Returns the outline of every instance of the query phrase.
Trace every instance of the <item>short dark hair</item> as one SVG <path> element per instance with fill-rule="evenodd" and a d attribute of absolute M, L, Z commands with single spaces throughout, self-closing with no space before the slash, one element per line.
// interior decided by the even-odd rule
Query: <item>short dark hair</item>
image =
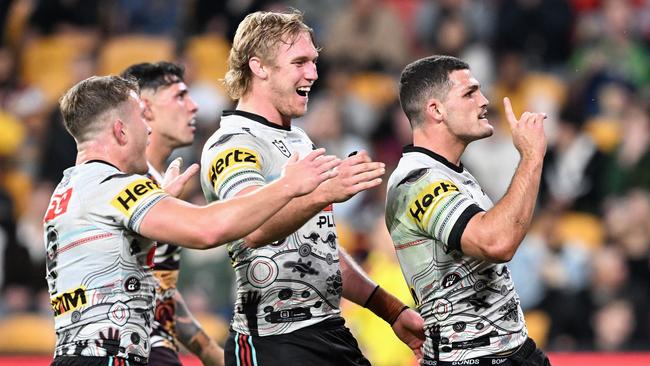
<path fill-rule="evenodd" d="M 129 98 L 132 92 L 138 93 L 138 86 L 134 81 L 117 76 L 92 76 L 78 83 L 71 88 L 60 98 L 59 103 L 65 126 L 69 133 L 74 137 L 77 142 L 85 141 L 87 133 L 97 127 L 98 118 L 104 113 L 112 109 L 120 108 Z"/>
<path fill-rule="evenodd" d="M 122 72 L 121 76 L 124 78 L 129 78 L 133 79 L 138 83 L 140 90 L 150 89 L 155 92 L 158 88 L 180 82 L 183 82 L 185 69 L 181 66 L 170 62 L 163 61 L 155 63 L 141 63 L 132 65 Z"/>
<path fill-rule="evenodd" d="M 428 98 L 435 97 L 444 101 L 451 86 L 449 75 L 452 71 L 459 70 L 469 69 L 469 65 L 465 62 L 455 57 L 442 55 L 434 55 L 414 61 L 405 67 L 401 74 L 399 86 L 399 95 L 402 108 L 410 122 L 412 128 L 418 127 L 424 122 L 423 109 Z"/>

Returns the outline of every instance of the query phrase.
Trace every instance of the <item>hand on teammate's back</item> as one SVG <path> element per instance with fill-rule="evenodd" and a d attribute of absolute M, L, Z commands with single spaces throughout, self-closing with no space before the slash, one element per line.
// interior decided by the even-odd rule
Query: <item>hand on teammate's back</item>
<path fill-rule="evenodd" d="M 542 160 L 545 153 L 547 144 L 544 132 L 544 119 L 548 116 L 544 113 L 524 112 L 518 121 L 514 113 L 509 98 L 505 97 L 503 100 L 506 116 L 512 132 L 513 144 L 523 158 L 529 158 Z"/>
<path fill-rule="evenodd" d="M 376 187 L 382 182 L 381 176 L 385 173 L 385 164 L 381 162 L 373 162 L 366 151 L 362 151 L 357 154 L 351 156 L 343 160 L 336 170 L 338 171 L 338 176 L 323 183 L 319 188 L 327 198 L 327 202 L 344 202 L 361 191 Z"/>
<path fill-rule="evenodd" d="M 165 172 L 162 184 L 162 188 L 169 194 L 175 197 L 179 197 L 183 191 L 186 184 L 199 170 L 199 164 L 193 164 L 189 167 L 181 174 L 180 172 L 182 164 L 182 158 L 178 157 L 169 166 Z"/>
<path fill-rule="evenodd" d="M 284 168 L 282 177 L 285 181 L 285 187 L 293 192 L 296 197 L 311 193 L 322 183 L 337 176 L 338 172 L 335 169 L 342 161 L 335 156 L 331 155 L 325 155 L 325 149 L 321 148 L 313 151 L 303 159 L 299 159 L 298 152 L 293 154 Z"/>

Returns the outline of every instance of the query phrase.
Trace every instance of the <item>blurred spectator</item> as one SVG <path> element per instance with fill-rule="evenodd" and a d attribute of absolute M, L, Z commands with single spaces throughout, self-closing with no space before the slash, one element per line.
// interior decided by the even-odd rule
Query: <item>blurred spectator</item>
<path fill-rule="evenodd" d="M 539 200 L 544 207 L 553 211 L 576 210 L 596 214 L 600 212 L 601 204 L 604 197 L 603 170 L 604 155 L 600 152 L 590 136 L 583 131 L 584 117 L 581 110 L 576 106 L 566 104 L 557 118 L 557 133 L 554 144 L 548 147 L 544 162 Z"/>
<path fill-rule="evenodd" d="M 650 118 L 647 110 L 636 104 L 628 105 L 622 118 L 621 131 L 622 135 L 620 143 L 614 152 L 608 155 L 606 164 L 604 169 L 607 173 L 605 179 L 607 194 L 621 195 L 633 188 L 638 188 L 650 191 Z"/>
<path fill-rule="evenodd" d="M 352 0 L 339 10 L 338 15 L 332 17 L 333 22 L 329 27 L 324 43 L 323 56 L 327 59 L 337 60 L 349 63 L 355 71 L 364 70 L 391 72 L 398 71 L 409 60 L 407 47 L 408 43 L 399 20 L 381 0 Z"/>
<path fill-rule="evenodd" d="M 540 67 L 560 67 L 567 59 L 571 51 L 570 45 L 573 14 L 568 2 L 564 0 L 504 0 L 499 3 L 496 22 L 495 47 L 498 53 L 513 51 L 522 52 L 531 64 Z"/>
<path fill-rule="evenodd" d="M 120 0 L 110 2 L 112 6 L 110 22 L 110 31 L 112 35 L 127 33 L 174 36 L 180 37 L 181 27 L 180 27 L 183 17 L 184 3 L 174 0 Z"/>
<path fill-rule="evenodd" d="M 101 5 L 103 0 L 35 0 L 36 4 L 29 20 L 30 29 L 35 32 L 42 35 L 48 35 L 59 32 L 64 32 L 68 31 L 86 33 L 100 33 L 101 26 L 103 22 Z"/>

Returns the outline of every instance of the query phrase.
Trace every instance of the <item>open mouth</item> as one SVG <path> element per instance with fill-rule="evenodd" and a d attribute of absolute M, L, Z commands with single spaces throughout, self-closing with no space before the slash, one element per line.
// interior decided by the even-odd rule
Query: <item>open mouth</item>
<path fill-rule="evenodd" d="M 296 90 L 297 94 L 301 96 L 302 97 L 307 97 L 309 93 L 311 88 L 307 86 L 302 86 L 304 87 L 298 87 Z"/>
<path fill-rule="evenodd" d="M 478 118 L 481 119 L 487 119 L 488 112 L 486 111 L 485 111 L 479 115 Z"/>

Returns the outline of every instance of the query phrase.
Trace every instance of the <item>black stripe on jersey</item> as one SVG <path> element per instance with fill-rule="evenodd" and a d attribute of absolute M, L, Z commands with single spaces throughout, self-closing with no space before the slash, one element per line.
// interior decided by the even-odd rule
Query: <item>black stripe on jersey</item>
<path fill-rule="evenodd" d="M 273 128 L 287 131 L 291 131 L 291 127 L 286 127 L 282 125 L 276 124 L 269 121 L 264 117 L 260 115 L 252 113 L 239 110 L 231 110 L 229 111 L 223 111 L 223 116 L 227 116 L 236 115 L 247 118 L 251 120 L 255 121 L 269 127 Z"/>
<path fill-rule="evenodd" d="M 107 177 L 99 183 L 101 184 L 106 182 L 114 178 L 119 178 L 128 177 L 134 174 L 119 173 L 115 173 L 117 174 L 113 174 Z"/>
<path fill-rule="evenodd" d="M 208 149 L 211 149 L 224 143 L 228 141 L 233 137 L 237 135 L 243 135 L 243 133 L 234 133 L 232 134 L 227 134 L 220 137 L 215 143 L 211 145 Z"/>
<path fill-rule="evenodd" d="M 455 223 L 453 227 L 449 236 L 448 243 L 449 249 L 456 250 L 462 253 L 461 242 L 461 238 L 464 231 L 470 219 L 475 215 L 484 210 L 477 205 L 476 204 L 472 204 L 463 211 L 458 219 Z"/>
<path fill-rule="evenodd" d="M 409 173 L 404 179 L 397 184 L 397 187 L 405 183 L 411 183 L 418 180 L 421 177 L 425 174 L 426 174 L 429 169 L 427 168 L 422 168 L 409 172 Z"/>
<path fill-rule="evenodd" d="M 450 162 L 442 156 L 432 151 L 420 146 L 415 146 L 411 144 L 404 146 L 403 153 L 418 152 L 426 155 L 434 159 L 443 164 L 447 167 L 458 173 L 462 173 L 464 169 L 463 164 L 456 165 Z"/>

